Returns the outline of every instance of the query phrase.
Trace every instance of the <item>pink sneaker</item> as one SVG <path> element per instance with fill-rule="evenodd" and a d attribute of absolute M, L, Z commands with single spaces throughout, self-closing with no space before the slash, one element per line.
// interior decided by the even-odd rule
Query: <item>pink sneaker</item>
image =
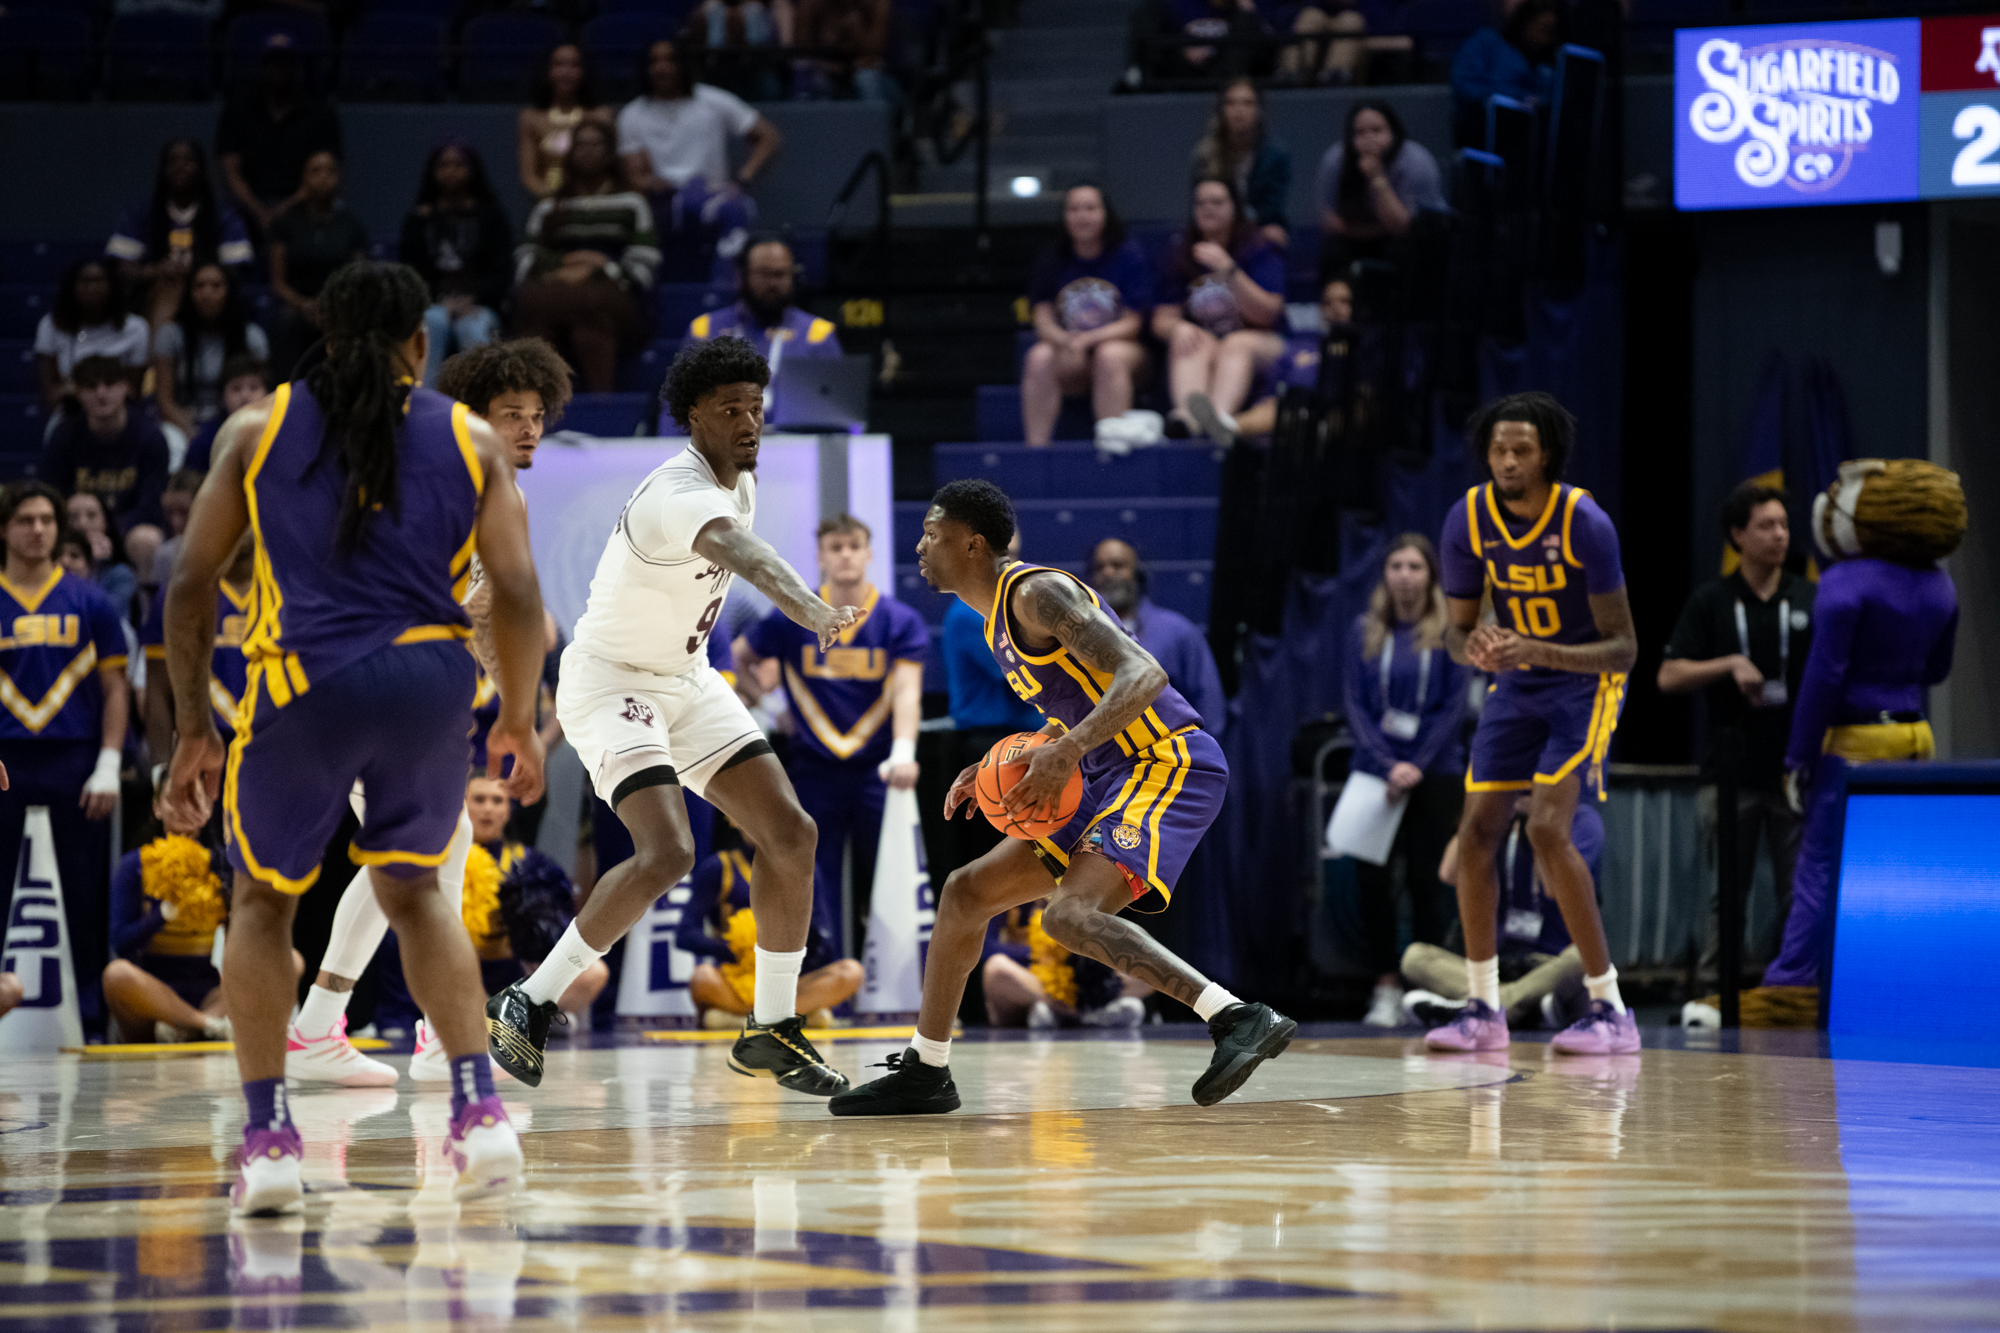
<path fill-rule="evenodd" d="M 1634 1017 L 1629 1009 L 1621 1013 L 1614 1010 L 1607 1000 L 1593 1000 L 1586 1015 L 1551 1039 L 1551 1049 L 1561 1054 L 1595 1056 L 1637 1053 L 1640 1049 L 1640 1039 Z"/>
<path fill-rule="evenodd" d="M 399 1076 L 394 1067 L 370 1058 L 354 1048 L 347 1036 L 347 1020 L 344 1013 L 329 1032 L 319 1037 L 305 1037 L 295 1022 L 288 1026 L 285 1073 L 288 1079 L 303 1082 L 323 1082 L 352 1087 L 396 1085 Z"/>
<path fill-rule="evenodd" d="M 1509 1048 L 1510 1034 L 1504 1014 L 1476 998 L 1468 1000 L 1455 1019 L 1447 1025 L 1430 1030 L 1425 1037 L 1426 1046 L 1431 1050 L 1452 1052 L 1503 1051 Z"/>
<path fill-rule="evenodd" d="M 469 1102 L 453 1120 L 445 1148 L 447 1159 L 458 1173 L 454 1194 L 460 1200 L 509 1194 L 520 1185 L 525 1167 L 519 1138 L 508 1118 L 498 1095 Z"/>

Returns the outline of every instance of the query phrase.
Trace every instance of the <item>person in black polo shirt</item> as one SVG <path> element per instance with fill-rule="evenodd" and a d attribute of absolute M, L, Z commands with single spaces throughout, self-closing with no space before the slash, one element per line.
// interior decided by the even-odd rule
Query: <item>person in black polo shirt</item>
<path fill-rule="evenodd" d="M 1688 601 L 1665 648 L 1656 683 L 1665 694 L 1706 689 L 1711 737 L 1733 727 L 1741 737 L 1741 760 L 1737 766 L 1740 882 L 1747 892 L 1755 870 L 1760 839 L 1768 851 L 1777 901 L 1776 921 L 1752 948 L 1758 960 L 1774 957 L 1790 907 L 1793 865 L 1799 848 L 1802 822 L 1783 795 L 1784 760 L 1795 700 L 1810 645 L 1814 584 L 1784 568 L 1790 540 L 1785 491 L 1746 482 L 1723 505 L 1723 529 L 1741 561 L 1735 572 L 1698 587 Z M 1713 886 L 1701 970 L 1713 973 L 1719 949 Z M 1712 744 L 1707 770 L 1714 777 L 1718 761 Z"/>
<path fill-rule="evenodd" d="M 284 33 L 273 33 L 260 58 L 256 83 L 227 102 L 219 120 L 216 146 L 227 188 L 262 240 L 279 210 L 299 195 L 306 161 L 318 152 L 342 153 L 341 125 L 333 109 L 307 92 L 299 56 Z"/>

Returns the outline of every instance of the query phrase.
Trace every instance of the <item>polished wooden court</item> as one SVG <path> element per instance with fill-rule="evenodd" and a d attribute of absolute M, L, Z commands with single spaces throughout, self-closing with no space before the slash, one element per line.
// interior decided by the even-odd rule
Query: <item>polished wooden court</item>
<path fill-rule="evenodd" d="M 542 1087 L 502 1086 L 528 1146 L 531 1188 L 510 1201 L 454 1205 L 440 1157 L 446 1094 L 402 1089 L 301 1091 L 294 1098 L 312 1192 L 303 1218 L 231 1224 L 225 1206 L 242 1112 L 230 1056 L 12 1061 L 0 1075 L 0 1329 L 45 1331 L 262 1329 L 867 1330 L 1741 1330 L 1745 1332 L 2000 1328 L 2000 1070 L 1829 1058 L 1813 1035 L 1775 1034 L 1755 1051 L 1688 1048 L 1676 1032 L 1638 1056 L 1567 1060 L 1522 1040 L 1506 1056 L 1433 1058 L 1411 1038 L 1316 1027 L 1228 1102 L 1204 1111 L 1186 1098 L 1209 1047 L 1199 1029 L 957 1044 L 953 1064 L 967 1106 L 948 1118 L 854 1121 L 726 1069 L 723 1046 L 692 1041 L 553 1051 Z M 833 1044 L 830 1058 L 853 1077 L 899 1045 L 879 1040 Z"/>

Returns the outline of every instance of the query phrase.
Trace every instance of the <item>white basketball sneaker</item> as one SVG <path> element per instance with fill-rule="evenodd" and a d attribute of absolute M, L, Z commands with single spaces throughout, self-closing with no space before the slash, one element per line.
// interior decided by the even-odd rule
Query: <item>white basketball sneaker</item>
<path fill-rule="evenodd" d="M 419 1018 L 416 1028 L 416 1044 L 408 1069 L 412 1081 L 421 1084 L 449 1084 L 451 1077 L 450 1060 L 440 1039 L 427 1020 Z"/>
<path fill-rule="evenodd" d="M 512 1193 L 521 1183 L 524 1172 L 524 1161 L 518 1136 L 497 1095 L 468 1102 L 452 1122 L 445 1149 L 447 1158 L 459 1173 L 453 1195 L 460 1201 Z"/>
<path fill-rule="evenodd" d="M 302 1145 L 297 1131 L 290 1127 L 280 1130 L 257 1129 L 247 1132 L 241 1152 L 239 1176 L 230 1194 L 232 1212 L 237 1216 L 268 1217 L 302 1210 L 304 1192 L 301 1167 Z"/>
<path fill-rule="evenodd" d="M 365 1056 L 352 1045 L 347 1036 L 347 1020 L 344 1013 L 330 1031 L 320 1037 L 306 1037 L 294 1022 L 288 1028 L 285 1072 L 288 1079 L 304 1082 L 328 1082 L 348 1087 L 393 1086 L 400 1078 L 392 1066 Z"/>

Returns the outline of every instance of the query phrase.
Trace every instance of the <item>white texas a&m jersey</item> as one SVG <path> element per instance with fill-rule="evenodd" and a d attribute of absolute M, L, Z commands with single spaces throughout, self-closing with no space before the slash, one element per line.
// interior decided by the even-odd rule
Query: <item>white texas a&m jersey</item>
<path fill-rule="evenodd" d="M 574 648 L 605 662 L 656 675 L 683 675 L 706 664 L 706 641 L 721 613 L 732 575 L 694 552 L 692 543 L 703 527 L 718 518 L 732 518 L 748 529 L 754 523 L 755 476 L 743 470 L 734 489 L 722 488 L 707 460 L 690 446 L 649 474 L 626 503 L 592 579 L 587 608 L 575 629 Z"/>

